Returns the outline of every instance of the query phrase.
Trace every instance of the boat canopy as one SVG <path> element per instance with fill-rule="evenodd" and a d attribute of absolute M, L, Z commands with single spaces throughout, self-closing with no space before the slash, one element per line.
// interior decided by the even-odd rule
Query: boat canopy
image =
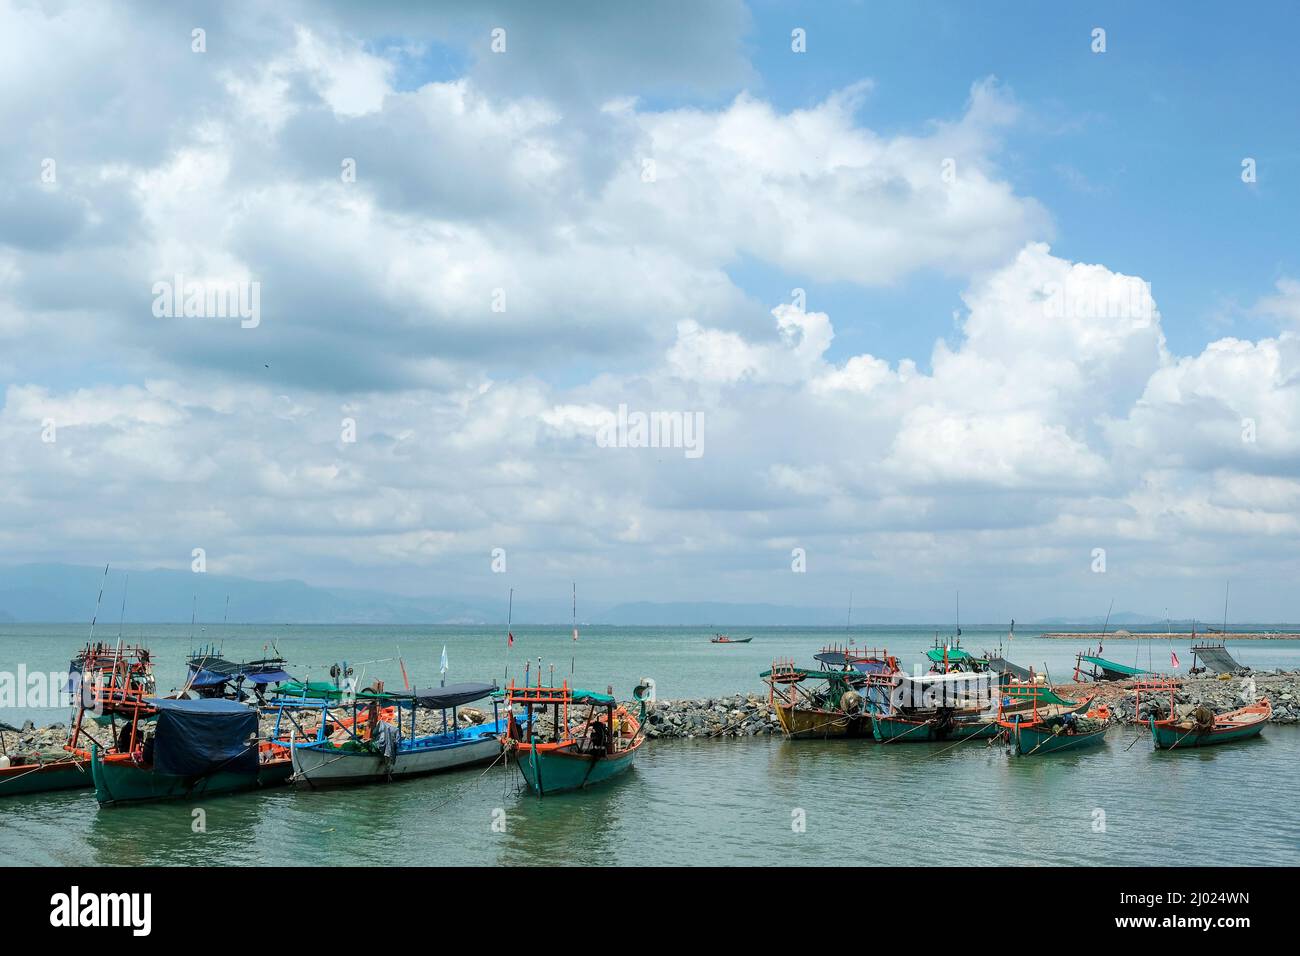
<path fill-rule="evenodd" d="M 1194 657 L 1202 662 L 1211 670 L 1217 673 L 1230 673 L 1245 669 L 1229 653 L 1223 645 L 1207 644 L 1193 645 L 1192 650 Z"/>
<path fill-rule="evenodd" d="M 194 674 L 190 685 L 196 687 L 210 687 L 217 686 L 232 680 L 245 679 L 255 684 L 269 684 L 292 680 L 292 676 L 282 669 L 282 660 L 266 660 L 247 663 L 236 663 L 217 656 L 196 656 L 191 658 L 189 665 Z"/>
<path fill-rule="evenodd" d="M 1137 676 L 1152 673 L 1149 671 L 1114 662 L 1103 658 L 1084 654 L 1080 655 L 1081 660 L 1098 666 L 1107 671 L 1133 676 Z"/>
<path fill-rule="evenodd" d="M 896 707 L 914 708 L 965 707 L 986 705 L 996 699 L 997 674 L 985 671 L 976 673 L 968 672 L 953 672 L 942 674 L 908 675 L 900 673 L 892 698 Z"/>
<path fill-rule="evenodd" d="M 949 662 L 963 661 L 976 659 L 970 653 L 958 647 L 950 647 L 946 649 L 946 657 Z M 937 647 L 927 651 L 927 657 L 931 662 L 938 663 L 942 663 L 945 659 L 945 649 L 941 647 Z"/>
<path fill-rule="evenodd" d="M 1031 676 L 1030 670 L 1010 662 L 999 655 L 991 655 L 986 658 L 994 671 L 1023 681 L 1030 680 Z"/>
<path fill-rule="evenodd" d="M 153 766 L 158 773 L 199 778 L 220 770 L 234 772 L 256 772 L 258 765 L 258 717 L 256 711 L 238 702 L 219 698 L 193 700 L 189 699 L 147 698 L 144 702 L 158 711 L 158 717 L 154 740 Z"/>
<path fill-rule="evenodd" d="M 890 661 L 875 659 L 867 660 L 853 660 L 852 665 L 858 672 L 871 675 L 888 674 L 893 672 L 893 666 Z"/>
<path fill-rule="evenodd" d="M 410 696 L 421 706 L 433 709 L 447 709 L 478 700 L 489 695 L 498 689 L 495 684 L 476 682 L 464 682 L 440 687 L 416 689 L 410 692 Z M 403 695 L 393 695 L 399 697 Z"/>
<path fill-rule="evenodd" d="M 572 692 L 572 703 L 581 704 L 614 705 L 618 704 L 616 698 L 608 694 L 582 689 L 575 688 Z"/>

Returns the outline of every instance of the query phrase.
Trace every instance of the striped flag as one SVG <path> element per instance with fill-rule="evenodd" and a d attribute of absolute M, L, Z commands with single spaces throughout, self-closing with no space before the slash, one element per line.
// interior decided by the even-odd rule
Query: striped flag
<path fill-rule="evenodd" d="M 1174 668 L 1177 668 L 1181 665 L 1175 651 L 1171 650 L 1171 663 Z"/>
<path fill-rule="evenodd" d="M 513 647 L 514 639 L 512 632 L 508 632 L 508 647 Z"/>

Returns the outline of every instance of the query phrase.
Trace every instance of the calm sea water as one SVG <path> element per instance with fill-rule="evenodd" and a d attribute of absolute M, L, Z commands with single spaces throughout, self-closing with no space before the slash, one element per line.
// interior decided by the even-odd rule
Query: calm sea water
<path fill-rule="evenodd" d="M 190 804 L 160 804 L 99 810 L 90 791 L 0 799 L 0 861 L 7 865 L 390 864 L 605 863 L 781 865 L 839 862 L 893 865 L 978 864 L 1300 864 L 1300 729 L 1270 726 L 1258 741 L 1186 753 L 1154 753 L 1148 735 L 1129 728 L 1113 729 L 1103 750 L 1019 760 L 985 744 L 882 746 L 869 742 L 790 742 L 779 739 L 648 741 L 628 777 L 584 793 L 537 798 L 521 791 L 514 771 L 475 769 L 395 784 L 322 792 L 281 789 L 204 800 L 207 832 L 193 833 Z M 845 640 L 843 629 L 747 629 L 751 645 L 711 646 L 705 629 L 584 627 L 575 646 L 565 628 L 518 628 L 509 659 L 500 628 L 224 627 L 189 636 L 189 626 L 144 628 L 143 639 L 154 650 L 160 688 L 179 685 L 190 644 L 216 640 L 231 659 L 260 657 L 272 642 L 302 676 L 322 677 L 336 660 L 400 687 L 399 650 L 415 683 L 436 683 L 438 659 L 445 643 L 454 681 L 521 675 L 525 659 L 589 688 L 610 685 L 625 698 L 639 679 L 653 677 L 660 698 L 706 697 L 764 688 L 756 675 L 779 656 L 805 662 L 825 643 Z M 0 671 L 61 669 L 85 636 L 85 626 L 0 625 Z M 1011 660 L 1065 680 L 1079 646 L 1020 635 L 1003 649 Z M 919 662 L 935 635 L 926 629 L 852 629 L 857 645 L 886 646 L 909 664 Z M 1233 642 L 1233 653 L 1251 666 L 1300 668 L 1300 645 L 1290 642 Z M 1168 667 L 1169 645 L 1114 641 L 1107 655 L 1121 662 Z M 962 645 L 973 651 L 996 645 L 998 633 L 967 630 Z M 5 711 L 0 720 L 63 720 L 63 711 Z M 1184 667 L 1190 659 L 1185 640 L 1174 645 Z"/>

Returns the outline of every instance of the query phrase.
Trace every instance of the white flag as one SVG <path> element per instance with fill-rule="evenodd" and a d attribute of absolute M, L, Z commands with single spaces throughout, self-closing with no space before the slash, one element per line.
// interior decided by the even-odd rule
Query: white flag
<path fill-rule="evenodd" d="M 444 675 L 449 668 L 447 654 L 446 646 L 444 645 L 441 656 L 440 673 Z"/>

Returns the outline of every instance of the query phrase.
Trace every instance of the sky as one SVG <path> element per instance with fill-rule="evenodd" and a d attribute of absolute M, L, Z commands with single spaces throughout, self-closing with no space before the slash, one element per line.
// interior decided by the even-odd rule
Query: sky
<path fill-rule="evenodd" d="M 1300 110 L 1292 67 L 1300 17 L 1293 4 L 955 3 L 283 3 L 0 3 L 0 561 L 161 567 L 425 595 L 567 594 L 571 581 L 603 602 L 697 600 L 924 608 L 985 621 L 1129 611 L 1218 620 L 1229 580 L 1235 618 L 1300 622 L 1300 230 Z M 668 423 L 664 447 L 639 447 L 638 414 Z"/>

